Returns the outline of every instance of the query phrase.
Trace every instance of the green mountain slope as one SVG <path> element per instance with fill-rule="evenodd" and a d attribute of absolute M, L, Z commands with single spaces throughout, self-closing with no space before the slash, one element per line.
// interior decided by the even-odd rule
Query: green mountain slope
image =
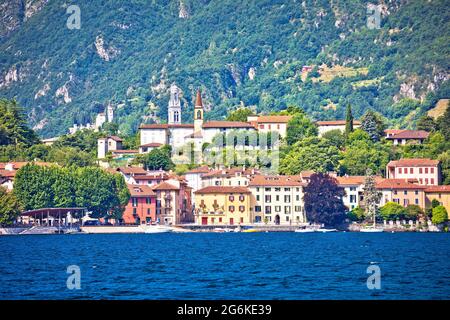
<path fill-rule="evenodd" d="M 0 96 L 17 99 L 28 111 L 30 123 L 45 137 L 63 133 L 74 123 L 92 123 L 96 113 L 102 112 L 108 103 L 113 104 L 121 132 L 132 132 L 142 122 L 165 120 L 169 85 L 174 81 L 183 91 L 184 106 L 183 121 L 190 121 L 192 117 L 191 105 L 196 88 L 202 87 L 208 110 L 206 117 L 220 119 L 231 108 L 244 104 L 263 112 L 278 110 L 292 104 L 299 105 L 316 119 L 344 118 L 346 102 L 351 102 L 356 118 L 371 107 L 397 123 L 407 125 L 439 98 L 449 97 L 449 61 L 450 11 L 445 0 L 420 1 L 392 0 L 381 6 L 382 15 L 381 29 L 367 29 L 367 1 L 354 0 L 340 1 L 251 0 L 245 1 L 223 0 L 186 0 L 76 1 L 81 10 L 81 29 L 68 30 L 65 1 L 25 0 L 1 1 L 0 31 Z M 317 66 L 307 74 L 302 72 L 303 66 Z"/>

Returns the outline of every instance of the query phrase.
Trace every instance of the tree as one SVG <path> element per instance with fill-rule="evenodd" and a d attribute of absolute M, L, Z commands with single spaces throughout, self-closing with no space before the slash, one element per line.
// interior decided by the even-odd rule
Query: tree
<path fill-rule="evenodd" d="M 384 206 L 380 208 L 380 213 L 384 220 L 391 220 L 400 219 L 404 217 L 406 213 L 406 209 L 402 206 L 394 202 L 387 202 Z"/>
<path fill-rule="evenodd" d="M 440 205 L 432 209 L 432 223 L 436 225 L 441 224 L 448 220 L 448 215 L 447 211 L 445 207 L 441 205 Z"/>
<path fill-rule="evenodd" d="M 314 170 L 322 172 L 327 172 L 335 170 L 339 163 L 340 157 L 339 150 L 326 139 L 315 137 L 310 137 L 298 142 L 292 146 L 286 155 L 284 155 L 280 162 L 280 171 L 284 174 L 290 174 L 288 175 L 298 174 L 304 170 Z"/>
<path fill-rule="evenodd" d="M 376 189 L 376 185 L 374 176 L 372 174 L 372 170 L 367 168 L 364 182 L 364 186 L 363 190 L 366 209 L 365 212 L 367 216 L 373 219 L 374 225 L 376 221 L 376 214 L 378 210 L 378 205 L 382 196 L 381 192 Z"/>
<path fill-rule="evenodd" d="M 352 114 L 351 105 L 349 104 L 347 104 L 346 117 L 346 124 L 344 136 L 347 137 L 352 131 L 353 133 L 353 121 L 354 119 Z"/>
<path fill-rule="evenodd" d="M 310 176 L 310 181 L 304 189 L 304 199 L 306 215 L 308 221 L 334 227 L 338 226 L 344 222 L 347 209 L 342 200 L 345 194 L 344 189 L 338 186 L 336 179 L 326 174 L 320 173 L 316 173 Z"/>
<path fill-rule="evenodd" d="M 295 114 L 289 121 L 287 125 L 286 141 L 288 145 L 292 145 L 297 142 L 307 137 L 317 136 L 318 132 L 316 125 L 309 119 L 303 111 Z"/>
<path fill-rule="evenodd" d="M 357 207 L 348 212 L 348 217 L 351 221 L 355 221 L 359 222 L 364 221 L 365 217 L 365 211 L 364 209 L 360 207 Z"/>
<path fill-rule="evenodd" d="M 148 154 L 144 155 L 140 161 L 144 166 L 148 170 L 163 170 L 165 171 L 172 170 L 176 165 L 172 162 L 171 157 L 170 149 L 165 148 L 161 147 L 156 149 L 151 150 Z"/>
<path fill-rule="evenodd" d="M 0 226 L 6 226 L 12 224 L 19 215 L 21 211 L 21 207 L 19 202 L 13 193 L 6 191 L 8 190 L 0 185 Z"/>
<path fill-rule="evenodd" d="M 424 212 L 420 206 L 413 204 L 411 204 L 406 207 L 406 218 L 414 220 L 421 218 L 424 216 Z"/>
<path fill-rule="evenodd" d="M 338 129 L 334 129 L 326 132 L 322 135 L 322 138 L 327 139 L 330 143 L 332 145 L 339 149 L 342 149 L 345 145 L 345 140 L 346 138 L 342 132 Z"/>
<path fill-rule="evenodd" d="M 448 104 L 446 110 L 444 113 L 444 114 L 437 119 L 437 125 L 439 130 L 444 136 L 447 141 L 449 141 L 450 139 L 450 107 Z"/>
<path fill-rule="evenodd" d="M 423 130 L 428 132 L 432 132 L 436 131 L 437 127 L 437 125 L 433 118 L 429 116 L 425 115 L 420 118 L 419 119 L 417 123 L 417 130 Z"/>
<path fill-rule="evenodd" d="M 381 116 L 373 111 L 372 110 L 368 110 L 363 116 L 361 119 L 361 129 L 367 132 L 372 140 L 375 141 L 379 141 L 384 134 L 384 131 L 385 127 L 384 122 Z"/>
<path fill-rule="evenodd" d="M 39 139 L 33 130 L 28 127 L 23 108 L 17 104 L 15 100 L 0 99 L 0 145 L 15 144 L 15 145 L 20 144 L 27 146 L 29 146 L 39 142 Z"/>
<path fill-rule="evenodd" d="M 243 107 L 241 107 L 237 109 L 229 112 L 227 117 L 226 120 L 229 121 L 234 121 L 247 122 L 247 117 L 253 114 L 253 111 L 249 108 Z"/>

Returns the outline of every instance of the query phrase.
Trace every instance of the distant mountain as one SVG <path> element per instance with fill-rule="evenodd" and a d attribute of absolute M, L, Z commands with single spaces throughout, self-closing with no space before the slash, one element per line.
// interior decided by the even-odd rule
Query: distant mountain
<path fill-rule="evenodd" d="M 208 109 L 206 117 L 220 119 L 230 109 L 242 104 L 255 107 L 260 113 L 282 109 L 289 105 L 300 105 L 315 119 L 343 118 L 346 104 L 351 102 L 356 118 L 369 108 L 377 110 L 397 124 L 407 126 L 420 114 L 424 113 L 439 98 L 449 98 L 450 13 L 447 0 L 414 1 L 400 0 L 381 1 L 381 29 L 369 29 L 367 23 L 376 15 L 367 1 L 355 0 L 340 1 L 250 0 L 190 0 L 76 1 L 81 13 L 81 29 L 67 29 L 67 2 L 40 0 L 0 0 L 0 96 L 17 99 L 28 111 L 30 124 L 44 137 L 63 133 L 74 123 L 92 123 L 96 113 L 101 112 L 109 102 L 114 106 L 116 119 L 122 132 L 133 132 L 141 122 L 165 121 L 169 86 L 173 81 L 182 89 L 184 106 L 183 121 L 191 121 L 194 91 L 201 86 Z"/>

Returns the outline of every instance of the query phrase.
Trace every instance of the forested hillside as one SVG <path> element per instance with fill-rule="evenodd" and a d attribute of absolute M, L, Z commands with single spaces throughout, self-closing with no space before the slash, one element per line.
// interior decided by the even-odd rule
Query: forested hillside
<path fill-rule="evenodd" d="M 372 108 L 387 117 L 393 126 L 411 127 L 422 113 L 432 107 L 438 98 L 449 98 L 449 60 L 450 12 L 446 0 L 415 1 L 401 0 L 382 1 L 381 6 L 381 29 L 367 28 L 367 1 L 357 0 L 337 1 L 314 0 L 308 1 L 282 0 L 130 0 L 76 1 L 81 11 L 81 28 L 71 30 L 66 27 L 68 3 L 63 1 L 29 0 L 0 0 L 0 96 L 17 100 L 27 111 L 30 124 L 43 136 L 61 135 L 74 123 L 92 123 L 96 113 L 103 111 L 107 103 L 114 105 L 116 118 L 123 133 L 132 133 L 141 122 L 165 121 L 169 85 L 174 81 L 183 91 L 184 121 L 191 121 L 193 96 L 198 87 L 202 88 L 208 110 L 206 118 L 220 119 L 230 109 L 242 104 L 266 112 L 283 109 L 290 105 L 301 106 L 314 120 L 344 118 L 347 103 L 351 103 L 355 117 L 360 117 L 367 109 Z"/>

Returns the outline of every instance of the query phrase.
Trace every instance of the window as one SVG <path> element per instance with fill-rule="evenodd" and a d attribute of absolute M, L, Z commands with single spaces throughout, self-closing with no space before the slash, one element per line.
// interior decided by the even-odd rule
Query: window
<path fill-rule="evenodd" d="M 433 186 L 434 182 L 434 178 L 430 178 L 430 184 L 432 184 Z"/>
<path fill-rule="evenodd" d="M 240 212 L 244 212 L 245 210 L 245 206 L 239 206 L 239 210 Z"/>
<path fill-rule="evenodd" d="M 201 111 L 199 109 L 197 112 L 197 119 L 202 119 Z"/>
<path fill-rule="evenodd" d="M 428 174 L 428 168 L 426 166 L 425 170 L 425 174 Z"/>
<path fill-rule="evenodd" d="M 350 191 L 356 191 L 356 187 L 350 187 Z"/>
<path fill-rule="evenodd" d="M 132 198 L 132 205 L 133 207 L 137 207 L 138 203 L 138 199 L 136 198 Z"/>
<path fill-rule="evenodd" d="M 276 201 L 279 201 L 280 199 L 279 195 L 276 195 Z"/>
<path fill-rule="evenodd" d="M 404 195 L 407 195 L 408 194 L 407 190 L 404 190 Z"/>
<path fill-rule="evenodd" d="M 428 178 L 425 178 L 425 184 L 428 184 Z"/>
<path fill-rule="evenodd" d="M 240 195 L 239 197 L 239 201 L 243 202 L 245 200 L 245 196 L 244 195 Z"/>
<path fill-rule="evenodd" d="M 230 212 L 234 212 L 235 208 L 234 206 L 229 206 L 229 210 Z"/>
<path fill-rule="evenodd" d="M 278 123 L 277 128 L 278 129 L 280 129 L 280 125 Z"/>
<path fill-rule="evenodd" d="M 265 198 L 265 202 L 267 203 L 271 203 L 271 196 L 270 195 L 266 195 Z"/>
<path fill-rule="evenodd" d="M 133 215 L 137 215 L 137 209 L 135 208 L 133 208 Z"/>
<path fill-rule="evenodd" d="M 259 192 L 260 190 L 259 186 L 258 188 L 257 186 L 256 191 Z"/>
<path fill-rule="evenodd" d="M 255 212 L 261 212 L 261 206 L 255 206 Z"/>
<path fill-rule="evenodd" d="M 284 198 L 284 202 L 286 203 L 290 203 L 291 202 L 291 198 L 290 195 L 285 195 Z"/>
<path fill-rule="evenodd" d="M 417 197 L 415 200 L 415 204 L 418 205 L 419 204 L 419 200 Z"/>
<path fill-rule="evenodd" d="M 265 188 L 265 191 L 271 191 L 271 188 Z"/>
<path fill-rule="evenodd" d="M 415 195 L 418 195 L 418 190 L 415 190 Z"/>
<path fill-rule="evenodd" d="M 281 212 L 281 206 L 275 206 L 275 212 Z"/>
<path fill-rule="evenodd" d="M 434 168 L 430 168 L 430 173 L 433 174 L 434 172 Z"/>
<path fill-rule="evenodd" d="M 402 168 L 399 168 L 398 170 L 400 175 L 402 172 Z"/>
<path fill-rule="evenodd" d="M 271 214 L 271 207 L 270 206 L 266 206 L 265 209 L 265 214 Z"/>
<path fill-rule="evenodd" d="M 276 186 L 275 191 L 281 191 L 281 188 L 277 187 Z"/>
<path fill-rule="evenodd" d="M 149 207 L 147 210 L 147 215 L 150 215 L 151 214 L 151 210 Z"/>
<path fill-rule="evenodd" d="M 286 216 L 286 220 L 288 223 L 289 220 L 289 216 Z"/>
<path fill-rule="evenodd" d="M 298 195 L 296 195 L 296 201 L 300 201 L 300 196 Z"/>
<path fill-rule="evenodd" d="M 419 174 L 422 174 L 422 168 L 419 168 Z"/>
<path fill-rule="evenodd" d="M 289 206 L 285 206 L 285 214 L 290 214 L 291 212 L 291 207 Z"/>
<path fill-rule="evenodd" d="M 146 204 L 151 204 L 151 198 L 146 198 Z"/>
<path fill-rule="evenodd" d="M 271 125 L 269 123 L 268 127 L 269 131 L 271 129 Z"/>
<path fill-rule="evenodd" d="M 301 206 L 295 206 L 294 208 L 295 212 L 301 212 Z"/>
<path fill-rule="evenodd" d="M 256 198 L 257 201 L 260 201 L 260 195 L 257 195 Z"/>
<path fill-rule="evenodd" d="M 397 190 L 394 190 L 393 192 L 396 196 L 397 194 Z"/>
<path fill-rule="evenodd" d="M 399 199 L 395 198 L 394 200 L 393 198 L 393 202 L 397 203 L 398 205 L 400 203 Z"/>
<path fill-rule="evenodd" d="M 260 129 L 264 129 L 264 125 L 262 124 L 258 127 L 260 127 Z"/>
<path fill-rule="evenodd" d="M 413 168 L 410 168 L 410 174 L 413 174 L 414 172 Z"/>
<path fill-rule="evenodd" d="M 408 199 L 404 199 L 403 201 L 403 205 L 406 207 L 407 205 L 408 207 L 409 201 Z"/>
<path fill-rule="evenodd" d="M 356 203 L 357 202 L 356 199 L 356 195 L 350 195 L 350 203 Z"/>
<path fill-rule="evenodd" d="M 284 188 L 285 191 L 290 191 L 290 188 Z"/>
<path fill-rule="evenodd" d="M 229 201 L 233 202 L 234 200 L 234 196 L 232 195 L 229 196 Z"/>
<path fill-rule="evenodd" d="M 242 223 L 244 222 L 243 217 L 240 218 L 240 219 L 241 224 Z"/>
<path fill-rule="evenodd" d="M 222 223 L 222 218 L 220 217 L 219 219 L 219 223 Z"/>

